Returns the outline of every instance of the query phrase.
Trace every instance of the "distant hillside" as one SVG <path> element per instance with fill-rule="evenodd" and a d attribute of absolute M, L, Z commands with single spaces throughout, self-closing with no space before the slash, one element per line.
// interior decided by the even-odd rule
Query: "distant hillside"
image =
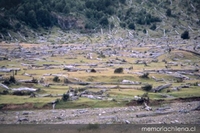
<path fill-rule="evenodd" d="M 0 41 L 9 40 L 15 38 L 19 38 L 22 36 L 32 36 L 45 30 L 48 30 L 55 26 L 60 28 L 65 31 L 71 30 L 75 30 L 84 33 L 91 33 L 98 32 L 102 29 L 111 30 L 117 28 L 133 30 L 138 34 L 151 34 L 155 36 L 161 36 L 162 33 L 167 35 L 174 34 L 179 34 L 186 30 L 199 32 L 198 30 L 200 26 L 200 0 L 129 0 L 0 0 Z M 30 35 L 30 32 L 34 34 L 33 35 Z"/>

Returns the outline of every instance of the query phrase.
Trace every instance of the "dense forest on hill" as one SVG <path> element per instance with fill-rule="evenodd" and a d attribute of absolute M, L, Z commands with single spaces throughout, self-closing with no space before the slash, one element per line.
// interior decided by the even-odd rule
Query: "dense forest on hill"
<path fill-rule="evenodd" d="M 121 4 L 125 4 L 125 0 L 76 0 L 74 1 L 68 0 L 20 0 L 16 1 L 10 0 L 4 0 L 1 4 L 1 8 L 4 8 L 1 10 L 5 10 L 5 15 L 1 17 L 2 22 L 1 27 L 10 28 L 12 27 L 7 21 L 11 18 L 19 20 L 20 21 L 15 24 L 15 28 L 20 27 L 19 22 L 23 22 L 33 28 L 44 27 L 50 27 L 54 25 L 58 24 L 58 20 L 57 16 L 68 17 L 72 19 L 72 17 L 79 19 L 83 18 L 84 22 L 84 28 L 88 28 L 89 29 L 97 27 L 95 26 L 105 27 L 109 25 L 108 18 L 109 16 L 115 14 L 120 3 Z M 72 28 L 69 26 L 65 28 Z"/>
<path fill-rule="evenodd" d="M 125 29 L 138 30 L 143 30 L 145 33 L 147 29 L 155 30 L 160 23 L 167 23 L 167 20 L 174 19 L 172 20 L 180 19 L 180 17 L 186 15 L 184 19 L 188 19 L 192 21 L 194 26 L 199 24 L 199 18 L 200 0 L 193 0 L 189 1 L 185 0 L 181 1 L 177 0 L 147 0 L 149 1 L 141 0 L 72 0 L 8 0 L 0 0 L 0 33 L 6 34 L 8 30 L 17 31 L 21 30 L 26 27 L 36 30 L 39 28 L 47 29 L 53 26 L 57 26 L 64 30 L 78 29 L 86 31 L 90 31 L 93 30 L 98 31 L 102 28 L 107 29 L 111 29 L 115 27 L 120 27 Z M 175 27 L 176 25 L 169 24 Z M 191 20 L 194 19 L 195 21 Z"/>

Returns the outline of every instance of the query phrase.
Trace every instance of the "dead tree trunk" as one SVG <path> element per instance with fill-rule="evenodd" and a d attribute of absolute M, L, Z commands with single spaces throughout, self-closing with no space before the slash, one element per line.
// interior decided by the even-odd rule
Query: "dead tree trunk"
<path fill-rule="evenodd" d="M 145 114 L 137 114 L 136 116 L 137 118 L 146 117 L 154 116 L 163 115 L 169 114 L 173 113 L 173 111 L 170 111 L 166 112 L 156 112 Z"/>
<path fill-rule="evenodd" d="M 163 85 L 159 86 L 152 91 L 156 92 L 154 93 L 159 92 L 164 89 L 167 88 L 168 88 L 173 84 L 165 84 L 167 85 Z"/>

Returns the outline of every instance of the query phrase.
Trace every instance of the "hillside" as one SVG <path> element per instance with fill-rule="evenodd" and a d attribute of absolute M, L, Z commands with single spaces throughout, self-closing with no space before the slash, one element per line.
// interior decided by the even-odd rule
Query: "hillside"
<path fill-rule="evenodd" d="M 119 31 L 126 30 L 134 31 L 134 36 L 142 37 L 146 36 L 157 37 L 178 35 L 187 30 L 193 35 L 190 37 L 195 38 L 199 34 L 200 18 L 200 0 L 192 0 L 188 2 L 187 0 L 116 0 L 77 0 L 73 1 L 69 0 L 8 0 L 1 0 L 0 5 L 0 41 L 5 41 L 5 40 L 13 42 L 35 40 L 44 35 L 51 35 L 55 27 L 60 28 L 63 32 L 75 31 L 79 33 L 98 33 L 102 31 L 110 32 L 116 29 Z"/>

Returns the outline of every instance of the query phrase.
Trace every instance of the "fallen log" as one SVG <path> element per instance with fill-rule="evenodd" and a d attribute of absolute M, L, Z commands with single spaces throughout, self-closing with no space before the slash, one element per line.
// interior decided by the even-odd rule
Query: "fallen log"
<path fill-rule="evenodd" d="M 42 94 L 38 95 L 38 97 L 53 97 L 53 95 L 51 94 Z"/>
<path fill-rule="evenodd" d="M 152 75 L 152 79 L 153 79 L 157 82 L 164 81 L 164 79 L 158 79 L 153 76 Z"/>
<path fill-rule="evenodd" d="M 89 85 L 91 83 L 87 82 L 74 82 L 71 84 L 81 85 L 86 86 L 84 85 Z"/>
<path fill-rule="evenodd" d="M 200 53 L 198 53 L 198 52 L 186 49 L 184 49 L 180 48 L 179 50 L 189 52 L 193 54 L 199 55 L 200 57 Z"/>
<path fill-rule="evenodd" d="M 190 78 L 182 74 L 186 74 L 186 72 L 182 72 L 176 73 L 178 72 L 171 74 L 172 75 L 177 78 L 182 79 L 189 80 Z"/>
<path fill-rule="evenodd" d="M 18 82 L 31 83 L 37 84 L 39 82 L 36 80 L 30 79 L 32 80 L 19 80 Z"/>
<path fill-rule="evenodd" d="M 18 68 L 2 68 L 4 69 L 0 69 L 0 72 L 7 72 L 16 71 L 20 71 L 22 69 Z"/>
<path fill-rule="evenodd" d="M 25 118 L 18 118 L 17 122 L 29 121 L 29 119 Z"/>
<path fill-rule="evenodd" d="M 186 73 L 194 73 L 200 71 L 197 69 L 161 69 L 157 70 L 153 69 L 154 70 L 146 70 L 144 71 L 150 73 L 154 72 L 158 72 L 171 73 L 177 72 Z M 137 74 L 137 73 L 136 72 L 136 74 Z"/>
<path fill-rule="evenodd" d="M 22 88 L 13 88 L 12 91 L 26 91 L 35 92 L 39 89 L 25 87 L 20 87 Z"/>
<path fill-rule="evenodd" d="M 126 80 L 122 80 L 121 84 L 122 82 L 122 84 L 126 84 L 130 85 L 128 84 L 133 85 L 138 85 L 142 83 L 140 82 L 136 82 L 138 81 L 133 82 L 135 81 Z"/>
<path fill-rule="evenodd" d="M 152 110 L 152 108 L 145 103 L 147 102 L 144 102 L 144 109 L 148 111 Z"/>
<path fill-rule="evenodd" d="M 9 87 L 5 85 L 0 83 L 0 87 L 2 87 L 8 90 L 9 88 Z"/>
<path fill-rule="evenodd" d="M 169 107 L 162 107 L 155 109 L 158 111 L 164 111 L 168 109 L 172 109 Z"/>
<path fill-rule="evenodd" d="M 162 90 L 166 88 L 170 88 L 169 87 L 173 85 L 171 84 L 167 84 L 165 85 L 161 85 L 154 89 L 153 88 L 153 92 L 156 92 L 154 93 L 159 92 Z"/>
<path fill-rule="evenodd" d="M 156 112 L 144 114 L 137 114 L 136 117 L 138 118 L 147 117 L 156 116 L 170 114 L 174 112 L 175 111 L 162 112 L 158 111 Z"/>
<path fill-rule="evenodd" d="M 200 105 L 195 108 L 191 110 L 193 111 L 200 111 Z"/>

